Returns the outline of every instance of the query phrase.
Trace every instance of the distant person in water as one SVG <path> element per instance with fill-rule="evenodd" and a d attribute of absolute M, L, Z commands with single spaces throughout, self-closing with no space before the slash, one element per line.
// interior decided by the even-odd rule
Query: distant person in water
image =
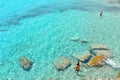
<path fill-rule="evenodd" d="M 101 11 L 100 14 L 101 17 L 103 15 L 103 11 Z"/>
<path fill-rule="evenodd" d="M 75 72 L 77 72 L 77 75 L 80 70 L 80 65 L 79 60 L 75 66 Z"/>

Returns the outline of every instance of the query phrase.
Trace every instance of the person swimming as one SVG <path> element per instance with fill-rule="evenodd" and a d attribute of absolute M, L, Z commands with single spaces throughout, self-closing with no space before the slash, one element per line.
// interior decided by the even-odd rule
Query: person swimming
<path fill-rule="evenodd" d="M 100 14 L 101 17 L 103 15 L 103 11 L 101 11 Z"/>
<path fill-rule="evenodd" d="M 77 75 L 80 70 L 80 65 L 79 60 L 75 66 L 75 72 L 77 72 Z"/>

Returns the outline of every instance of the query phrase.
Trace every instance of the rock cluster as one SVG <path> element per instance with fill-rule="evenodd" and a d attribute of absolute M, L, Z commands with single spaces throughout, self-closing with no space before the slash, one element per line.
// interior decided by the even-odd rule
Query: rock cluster
<path fill-rule="evenodd" d="M 30 70 L 31 66 L 32 66 L 32 62 L 29 60 L 24 56 L 20 57 L 20 66 L 25 70 Z"/>
<path fill-rule="evenodd" d="M 104 45 L 100 44 L 98 45 L 94 44 L 92 45 L 91 45 L 89 50 L 92 55 L 94 55 L 92 59 L 87 63 L 89 66 L 103 66 L 105 64 L 105 60 L 108 58 L 112 58 L 113 57 L 112 53 L 108 47 Z"/>

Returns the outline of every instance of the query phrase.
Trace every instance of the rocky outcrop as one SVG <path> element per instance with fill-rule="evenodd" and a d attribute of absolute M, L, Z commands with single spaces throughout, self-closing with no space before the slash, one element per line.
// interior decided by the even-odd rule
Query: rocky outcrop
<path fill-rule="evenodd" d="M 71 64 L 70 60 L 65 57 L 64 57 L 57 59 L 57 61 L 54 61 L 54 64 L 57 70 L 59 71 L 64 70 L 70 66 Z"/>
<path fill-rule="evenodd" d="M 30 70 L 31 66 L 32 66 L 32 62 L 29 60 L 24 56 L 20 57 L 20 66 L 25 70 Z"/>

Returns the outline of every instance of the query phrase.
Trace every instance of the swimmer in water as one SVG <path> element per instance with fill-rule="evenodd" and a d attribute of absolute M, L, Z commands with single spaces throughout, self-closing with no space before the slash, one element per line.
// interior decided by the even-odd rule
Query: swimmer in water
<path fill-rule="evenodd" d="M 101 11 L 100 14 L 101 17 L 103 15 L 103 11 Z"/>
<path fill-rule="evenodd" d="M 79 60 L 75 66 L 75 72 L 77 72 L 77 75 L 80 70 L 80 65 Z"/>

